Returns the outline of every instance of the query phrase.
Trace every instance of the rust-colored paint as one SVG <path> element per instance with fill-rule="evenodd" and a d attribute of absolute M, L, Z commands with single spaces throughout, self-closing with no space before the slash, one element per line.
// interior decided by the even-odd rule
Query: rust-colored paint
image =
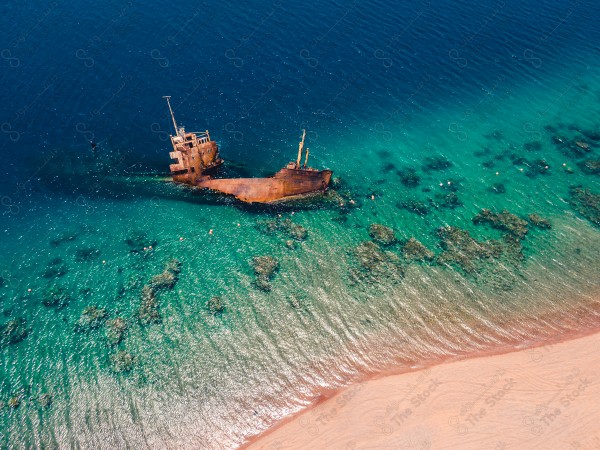
<path fill-rule="evenodd" d="M 217 191 L 234 196 L 240 200 L 249 203 L 269 203 L 278 201 L 288 197 L 298 196 L 326 190 L 329 184 L 332 174 L 331 170 L 318 171 L 313 169 L 295 169 L 283 168 L 272 177 L 260 178 L 214 179 L 208 177 L 197 181 L 194 185 Z"/>
<path fill-rule="evenodd" d="M 206 175 L 209 171 L 223 164 L 216 142 L 211 140 L 208 130 L 200 133 L 186 132 L 184 128 L 178 126 L 169 101 L 170 97 L 166 96 L 176 135 L 170 137 L 173 150 L 169 156 L 177 162 L 170 165 L 170 169 L 173 181 L 216 191 L 233 196 L 244 202 L 253 203 L 270 203 L 287 198 L 325 191 L 329 184 L 332 174 L 331 170 L 317 170 L 307 166 L 309 152 L 306 148 L 306 157 L 303 168 L 300 165 L 306 134 L 304 129 L 299 146 L 297 162 L 292 162 L 271 177 L 256 178 L 216 179 Z"/>
<path fill-rule="evenodd" d="M 170 165 L 170 168 L 174 181 L 183 183 L 194 184 L 196 178 L 208 170 L 217 167 L 224 162 L 219 156 L 218 146 L 215 141 L 209 141 L 208 132 L 200 134 L 192 133 L 181 130 L 177 136 L 171 136 L 173 150 L 170 154 L 171 158 L 178 162 Z"/>

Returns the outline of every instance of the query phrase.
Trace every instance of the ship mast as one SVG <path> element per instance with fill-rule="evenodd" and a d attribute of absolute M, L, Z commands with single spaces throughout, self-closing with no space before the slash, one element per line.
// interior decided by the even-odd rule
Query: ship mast
<path fill-rule="evenodd" d="M 178 135 L 179 134 L 177 124 L 170 104 L 170 100 L 171 96 L 163 96 L 167 101 L 169 109 L 172 119 L 175 130 L 176 135 Z"/>
<path fill-rule="evenodd" d="M 307 164 L 309 156 L 309 150 L 311 149 L 307 148 L 306 151 L 306 155 L 305 159 L 304 166 L 303 166 L 305 170 L 307 168 Z"/>
<path fill-rule="evenodd" d="M 300 168 L 300 163 L 305 140 L 306 132 L 304 128 L 301 142 L 299 143 L 299 147 L 297 160 L 296 167 L 299 168 Z"/>

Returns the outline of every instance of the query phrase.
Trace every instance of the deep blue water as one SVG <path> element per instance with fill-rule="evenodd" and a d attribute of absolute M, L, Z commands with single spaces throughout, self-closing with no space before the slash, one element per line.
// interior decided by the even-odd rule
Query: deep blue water
<path fill-rule="evenodd" d="M 267 2 L 200 4 L 175 3 L 167 8 L 158 3 L 106 2 L 100 7 L 93 3 L 29 2 L 3 7 L 3 83 L 1 119 L 3 124 L 2 151 L 37 156 L 51 152 L 88 152 L 87 138 L 92 137 L 109 148 L 129 152 L 131 159 L 153 169 L 162 169 L 167 161 L 164 138 L 170 127 L 162 95 L 173 95 L 174 108 L 181 123 L 210 129 L 230 158 L 264 164 L 294 140 L 301 125 L 325 137 L 358 133 L 399 109 L 391 124 L 410 122 L 411 116 L 432 114 L 452 107 L 464 108 L 498 82 L 502 91 L 540 82 L 547 75 L 566 68 L 577 74 L 596 64 L 599 31 L 594 25 L 600 8 L 596 2 L 435 2 L 337 2 L 320 5 Z M 12 158 L 8 172 L 28 170 L 24 160 Z"/>
<path fill-rule="evenodd" d="M 234 448 L 286 415 L 305 407 L 321 393 L 378 371 L 422 366 L 452 355 L 474 354 L 498 345 L 527 345 L 565 333 L 599 326 L 598 277 L 600 246 L 597 227 L 570 203 L 569 186 L 578 185 L 600 194 L 599 175 L 585 172 L 582 163 L 599 159 L 600 104 L 599 3 L 591 1 L 443 1 L 192 3 L 188 2 L 17 2 L 0 6 L 0 76 L 1 234 L 0 325 L 20 316 L 26 320 L 29 333 L 20 343 L 3 344 L 0 371 L 0 447 L 158 448 Z M 355 198 L 357 207 L 349 211 L 331 194 L 324 203 L 294 205 L 280 209 L 247 209 L 232 202 L 177 188 L 156 177 L 167 174 L 171 123 L 163 96 L 170 95 L 178 122 L 191 130 L 210 130 L 225 160 L 256 176 L 275 172 L 294 156 L 300 130 L 306 127 L 314 166 L 331 168 L 341 180 L 342 203 Z M 444 250 L 435 229 L 450 224 L 467 230 L 478 239 L 501 239 L 500 231 L 471 222 L 480 209 L 507 209 L 523 218 L 535 212 L 552 221 L 551 231 L 530 227 L 518 268 L 501 263 L 476 279 L 454 265 L 401 263 L 407 272 L 399 285 L 385 278 L 351 283 L 348 274 L 356 247 L 369 238 L 368 225 L 379 222 L 393 228 L 400 240 L 416 237 L 439 255 Z M 162 324 L 139 325 L 141 287 L 173 257 L 183 262 L 176 288 L 160 296 Z M 109 320 L 121 316 L 128 324 L 126 338 L 115 347 L 106 346 L 105 325 L 88 333 L 73 332 L 83 311 L 90 304 L 106 309 Z M 260 222 L 282 214 L 306 227 L 310 237 L 291 252 L 280 236 L 260 233 Z M 269 294 L 256 290 L 249 260 L 262 253 L 277 256 L 281 266 Z M 41 300 L 54 285 L 71 294 L 70 306 L 60 309 L 44 307 Z M 136 362 L 130 374 L 114 373 L 111 357 L 118 349 L 132 353 Z M 126 240 L 138 230 L 157 248 L 146 256 L 131 252 Z M 397 170 L 412 166 L 422 179 L 417 189 L 400 184 Z M 425 157 L 443 154 L 453 165 L 444 171 L 424 170 Z M 581 155 L 565 154 L 556 137 L 589 146 Z M 207 312 L 207 300 L 222 295 L 228 308 L 220 316 Z M 434 205 L 456 185 L 461 204 L 453 207 Z M 415 214 L 397 205 L 409 199 L 425 202 L 427 214 Z M 42 409 L 39 399 L 44 392 L 52 395 L 52 406 Z M 22 403 L 14 409 L 7 403 L 16 396 Z M 89 141 L 97 142 L 97 155 L 92 154 Z"/>

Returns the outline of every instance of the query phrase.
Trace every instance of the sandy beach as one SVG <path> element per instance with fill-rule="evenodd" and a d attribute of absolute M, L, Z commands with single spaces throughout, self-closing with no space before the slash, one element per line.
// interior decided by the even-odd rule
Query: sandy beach
<path fill-rule="evenodd" d="M 268 432 L 249 445 L 249 449 L 342 449 L 346 450 L 373 449 L 436 449 L 440 448 L 485 449 L 525 448 L 600 449 L 600 431 L 597 425 L 600 421 L 600 332 L 584 337 L 526 350 L 453 362 L 414 372 L 374 379 L 348 388 Z"/>

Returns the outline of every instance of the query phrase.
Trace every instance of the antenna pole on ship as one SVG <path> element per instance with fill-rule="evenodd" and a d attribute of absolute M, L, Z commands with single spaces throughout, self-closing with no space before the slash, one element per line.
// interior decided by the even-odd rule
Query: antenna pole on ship
<path fill-rule="evenodd" d="M 176 121 L 170 104 L 170 100 L 171 96 L 163 96 L 167 101 L 170 112 L 175 130 L 176 135 L 178 135 L 178 129 Z"/>
<path fill-rule="evenodd" d="M 297 160 L 296 167 L 299 168 L 300 168 L 300 163 L 305 140 L 306 132 L 304 128 L 301 142 L 299 143 L 299 147 Z"/>

